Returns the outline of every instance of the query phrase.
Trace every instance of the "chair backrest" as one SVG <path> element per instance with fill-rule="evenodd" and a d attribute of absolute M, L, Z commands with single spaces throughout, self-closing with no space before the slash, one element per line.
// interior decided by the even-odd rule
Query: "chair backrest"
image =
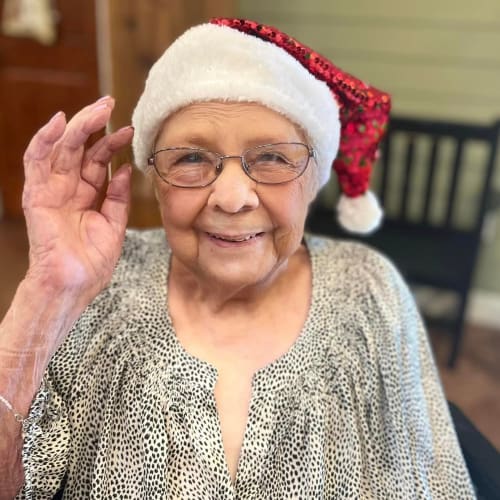
<path fill-rule="evenodd" d="M 496 159 L 500 121 L 487 126 L 399 117 L 392 117 L 381 152 L 381 160 L 375 173 L 375 188 L 389 220 L 404 221 L 409 224 L 480 233 L 492 182 L 492 177 Z"/>

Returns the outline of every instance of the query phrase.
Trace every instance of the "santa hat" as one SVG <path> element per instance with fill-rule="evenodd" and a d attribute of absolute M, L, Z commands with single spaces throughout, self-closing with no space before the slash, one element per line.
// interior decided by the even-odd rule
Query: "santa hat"
<path fill-rule="evenodd" d="M 216 18 L 209 23 L 190 28 L 172 44 L 152 67 L 132 119 L 135 130 L 133 145 L 136 165 L 146 171 L 158 132 L 165 119 L 177 110 L 192 103 L 219 100 L 230 102 L 258 102 L 284 115 L 303 129 L 315 151 L 320 186 L 326 184 L 333 166 L 337 174 L 342 192 L 337 208 L 339 221 L 343 227 L 352 232 L 367 233 L 374 230 L 381 222 L 382 211 L 374 195 L 368 190 L 373 164 L 376 158 L 378 145 L 386 129 L 390 107 L 390 96 L 342 71 L 325 58 L 279 30 L 247 20 Z"/>

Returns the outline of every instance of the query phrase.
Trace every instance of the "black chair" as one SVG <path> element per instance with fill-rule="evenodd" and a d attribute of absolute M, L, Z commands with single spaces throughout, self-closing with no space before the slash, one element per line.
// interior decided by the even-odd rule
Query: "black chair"
<path fill-rule="evenodd" d="M 448 402 L 450 411 L 459 442 L 470 476 L 475 488 L 478 500 L 500 500 L 500 454 L 493 446 L 477 429 L 458 407 L 451 402 Z"/>
<path fill-rule="evenodd" d="M 463 334 L 465 313 L 481 239 L 485 216 L 492 193 L 491 186 L 496 159 L 500 121 L 488 126 L 444 122 L 398 117 L 392 117 L 381 151 L 381 158 L 374 170 L 374 186 L 386 214 L 381 228 L 370 236 L 359 237 L 345 232 L 335 223 L 333 181 L 311 208 L 307 226 L 309 231 L 338 237 L 359 239 L 380 250 L 394 261 L 410 285 L 425 286 L 454 293 L 456 306 L 451 313 L 437 317 L 425 317 L 429 325 L 444 328 L 452 334 L 452 347 L 448 362 L 450 367 L 455 364 Z"/>

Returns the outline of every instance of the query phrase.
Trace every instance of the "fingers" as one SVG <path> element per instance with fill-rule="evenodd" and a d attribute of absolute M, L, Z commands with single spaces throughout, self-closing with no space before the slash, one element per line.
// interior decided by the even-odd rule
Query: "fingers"
<path fill-rule="evenodd" d="M 63 135 L 66 125 L 66 119 L 64 113 L 60 111 L 53 116 L 50 121 L 37 132 L 31 140 L 26 150 L 23 158 L 26 182 L 35 184 L 43 181 L 47 178 L 51 171 L 50 158 L 55 144 Z"/>
<path fill-rule="evenodd" d="M 115 103 L 113 98 L 106 96 L 79 111 L 68 123 L 62 137 L 58 142 L 55 156 L 52 167 L 52 172 L 58 174 L 66 174 L 70 172 L 80 171 L 83 154 L 83 148 L 90 135 L 102 129 L 108 122 Z"/>
<path fill-rule="evenodd" d="M 118 232 L 123 232 L 127 222 L 130 203 L 130 182 L 132 169 L 130 165 L 123 165 L 114 175 L 109 184 L 107 190 L 106 197 L 102 205 L 101 212 L 102 214 L 114 228 Z"/>
<path fill-rule="evenodd" d="M 130 126 L 122 128 L 115 132 L 107 135 L 98 141 L 85 153 L 81 175 L 82 179 L 92 186 L 96 191 L 100 190 L 105 181 L 107 173 L 107 167 L 113 155 L 119 150 L 131 142 L 134 129 Z"/>
<path fill-rule="evenodd" d="M 27 183 L 43 183 L 51 172 L 64 174 L 70 171 L 81 170 L 81 155 L 79 151 L 88 139 L 90 135 L 102 129 L 108 121 L 114 105 L 114 99 L 107 96 L 80 110 L 67 124 L 64 113 L 60 112 L 56 113 L 49 122 L 36 133 L 29 144 L 24 155 L 25 176 Z"/>

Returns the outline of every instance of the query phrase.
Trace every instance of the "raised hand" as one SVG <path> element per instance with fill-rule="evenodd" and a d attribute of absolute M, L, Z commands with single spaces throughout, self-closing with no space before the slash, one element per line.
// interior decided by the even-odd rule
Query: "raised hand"
<path fill-rule="evenodd" d="M 0 325 L 0 393 L 18 413 L 26 415 L 51 357 L 85 307 L 108 282 L 120 254 L 128 214 L 131 170 L 126 164 L 118 170 L 109 184 L 102 207 L 97 207 L 98 194 L 106 179 L 108 162 L 117 150 L 130 143 L 134 129 L 127 127 L 105 136 L 87 150 L 85 144 L 90 135 L 102 129 L 108 121 L 114 105 L 114 99 L 106 97 L 83 109 L 67 123 L 63 113 L 58 113 L 35 134 L 26 151 L 24 158 L 26 180 L 23 195 L 23 202 L 30 244 L 30 263 L 27 276 L 20 284 L 10 308 Z M 12 498 L 22 485 L 23 473 L 21 462 L 22 437 L 20 425 L 3 403 L 0 409 L 0 498 Z"/>
<path fill-rule="evenodd" d="M 121 251 L 129 208 L 131 167 L 125 164 L 115 173 L 108 187 L 102 207 L 96 207 L 98 194 L 106 180 L 108 163 L 115 152 L 130 142 L 134 133 L 132 127 L 126 127 L 103 137 L 86 151 L 85 144 L 90 135 L 102 129 L 108 121 L 115 102 L 111 97 L 105 97 L 81 110 L 67 123 L 63 113 L 59 112 L 35 134 L 25 153 L 24 160 L 26 180 L 23 195 L 23 207 L 26 219 L 30 246 L 30 263 L 27 279 L 40 285 L 49 292 L 76 294 L 83 305 L 91 301 L 108 282 Z"/>

